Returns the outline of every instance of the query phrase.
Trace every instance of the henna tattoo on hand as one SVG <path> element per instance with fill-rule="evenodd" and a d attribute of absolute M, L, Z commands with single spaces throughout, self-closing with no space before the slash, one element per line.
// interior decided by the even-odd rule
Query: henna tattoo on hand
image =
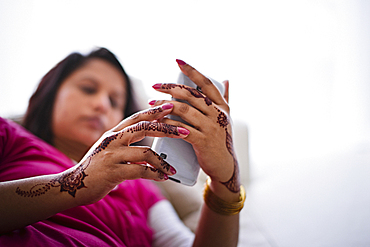
<path fill-rule="evenodd" d="M 212 105 L 212 101 L 206 96 L 204 95 L 196 89 L 195 88 L 187 87 L 183 85 L 173 84 L 162 84 L 161 88 L 164 89 L 172 89 L 178 87 L 182 89 L 185 89 L 189 91 L 194 97 L 199 98 L 203 98 L 207 106 L 208 106 Z"/>
<path fill-rule="evenodd" d="M 85 188 L 86 187 L 83 181 L 87 175 L 85 172 L 84 172 L 88 165 L 85 168 L 82 164 L 74 170 L 66 174 L 62 175 L 58 178 L 52 180 L 46 183 L 42 183 L 34 185 L 29 191 L 21 190 L 18 186 L 16 189 L 16 193 L 21 196 L 26 197 L 34 197 L 39 196 L 44 194 L 48 191 L 53 187 L 60 187 L 60 193 L 65 191 L 69 194 L 74 197 L 78 189 Z"/>
<path fill-rule="evenodd" d="M 18 186 L 16 189 L 16 194 L 17 194 L 24 197 L 34 197 L 39 196 L 46 193 L 46 192 L 50 190 L 51 187 L 56 187 L 60 186 L 56 183 L 56 180 L 53 180 L 47 183 L 42 183 L 34 185 L 29 191 L 21 190 Z M 34 189 L 38 187 L 40 188 L 36 189 Z"/>
<path fill-rule="evenodd" d="M 226 128 L 226 127 L 229 123 L 228 116 L 227 118 L 226 114 L 219 109 L 215 107 L 215 108 L 219 113 L 218 117 L 216 118 L 218 119 L 217 122 L 218 124 L 219 122 L 220 127 L 225 128 Z"/>
<path fill-rule="evenodd" d="M 18 186 L 16 189 L 16 193 L 21 196 L 26 197 L 34 197 L 42 195 L 49 191 L 53 187 L 60 187 L 60 192 L 68 192 L 71 196 L 75 197 L 77 190 L 83 188 L 87 188 L 85 185 L 83 180 L 88 176 L 85 172 L 90 163 L 93 156 L 98 153 L 105 149 L 111 142 L 117 138 L 118 134 L 115 134 L 104 139 L 101 143 L 88 158 L 88 162 L 86 166 L 84 162 L 74 170 L 61 176 L 46 183 L 42 183 L 34 185 L 29 191 L 21 190 Z"/>
<path fill-rule="evenodd" d="M 238 178 L 239 176 L 239 168 L 236 156 L 234 152 L 233 145 L 232 136 L 228 132 L 227 126 L 231 123 L 230 122 L 226 114 L 222 111 L 216 107 L 214 108 L 218 111 L 217 122 L 221 128 L 224 128 L 226 133 L 226 145 L 228 152 L 232 155 L 234 167 L 232 177 L 228 181 L 224 182 L 219 182 L 227 187 L 226 188 L 235 193 L 239 193 L 240 189 L 240 182 Z M 203 98 L 208 106 L 212 105 L 212 101 L 206 96 L 202 94 L 199 90 L 182 85 L 174 84 L 162 84 L 161 87 L 163 89 L 172 89 L 177 87 L 188 90 L 194 97 L 199 98 Z"/>
<path fill-rule="evenodd" d="M 58 181 L 60 183 L 61 187 L 60 192 L 66 191 L 67 192 L 74 197 L 75 197 L 76 191 L 79 189 L 83 188 L 87 188 L 84 183 L 83 181 L 87 175 L 85 172 L 85 168 L 86 169 L 88 165 L 84 168 L 82 164 L 81 165 L 77 167 L 77 169 L 61 177 Z M 90 159 L 89 162 L 90 164 Z"/>
<path fill-rule="evenodd" d="M 230 122 L 227 116 L 224 112 L 219 109 L 215 107 L 215 108 L 219 113 L 218 117 L 217 118 L 217 122 L 220 126 L 221 127 L 225 129 L 226 135 L 226 146 L 228 151 L 231 155 L 233 159 L 234 169 L 233 173 L 231 177 L 228 181 L 224 182 L 219 182 L 227 187 L 230 191 L 235 193 L 239 193 L 240 189 L 240 183 L 238 179 L 239 175 L 239 169 L 238 162 L 236 156 L 234 152 L 232 136 L 228 133 L 227 125 L 228 126 Z"/>
<path fill-rule="evenodd" d="M 240 183 L 238 179 L 239 175 L 239 171 L 238 162 L 234 152 L 232 138 L 230 134 L 228 133 L 227 128 L 225 128 L 226 134 L 226 145 L 229 152 L 232 155 L 234 164 L 234 169 L 233 173 L 231 177 L 228 181 L 224 182 L 219 182 L 222 184 L 226 186 L 230 191 L 235 193 L 239 193 L 240 189 Z"/>

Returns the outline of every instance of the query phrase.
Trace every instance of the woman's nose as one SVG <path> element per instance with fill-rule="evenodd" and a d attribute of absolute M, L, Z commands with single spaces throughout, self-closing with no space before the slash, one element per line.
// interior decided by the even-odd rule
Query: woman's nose
<path fill-rule="evenodd" d="M 110 100 L 109 96 L 103 93 L 101 93 L 96 96 L 94 100 L 94 106 L 95 110 L 99 111 L 104 113 L 110 110 L 111 106 Z"/>

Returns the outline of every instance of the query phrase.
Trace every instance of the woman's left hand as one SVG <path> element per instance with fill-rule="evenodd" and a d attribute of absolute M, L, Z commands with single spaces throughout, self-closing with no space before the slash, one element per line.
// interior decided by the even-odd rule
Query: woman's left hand
<path fill-rule="evenodd" d="M 184 140 L 192 144 L 198 159 L 199 164 L 205 173 L 211 177 L 212 182 L 219 182 L 223 185 L 230 191 L 238 194 L 240 185 L 239 169 L 237 159 L 233 149 L 232 132 L 232 128 L 229 115 L 228 94 L 228 81 L 224 82 L 226 89 L 223 97 L 214 84 L 206 77 L 191 66 L 180 60 L 177 61 L 182 72 L 201 88 L 201 92 L 196 89 L 187 86 L 175 84 L 157 84 L 152 87 L 161 92 L 169 94 L 174 98 L 184 100 L 190 103 L 191 107 L 188 104 L 176 101 L 170 101 L 174 106 L 171 114 L 179 116 L 194 127 L 166 118 L 159 120 L 172 125 L 183 127 L 191 131 L 190 133 Z M 166 101 L 159 100 L 151 104 L 156 105 L 162 104 Z"/>

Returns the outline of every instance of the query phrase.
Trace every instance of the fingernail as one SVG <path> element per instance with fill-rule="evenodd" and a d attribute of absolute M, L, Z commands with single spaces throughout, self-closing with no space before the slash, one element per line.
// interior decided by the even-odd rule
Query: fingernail
<path fill-rule="evenodd" d="M 160 89 L 162 85 L 161 83 L 158 83 L 152 86 L 154 89 Z"/>
<path fill-rule="evenodd" d="M 167 174 L 163 174 L 164 180 L 168 180 L 168 178 L 169 178 Z"/>
<path fill-rule="evenodd" d="M 170 168 L 170 172 L 173 174 L 176 174 L 177 173 L 176 169 L 171 166 Z"/>
<path fill-rule="evenodd" d="M 162 104 L 162 109 L 165 110 L 173 108 L 174 105 L 171 103 L 167 103 L 163 105 Z"/>
<path fill-rule="evenodd" d="M 182 66 L 187 64 L 182 60 L 178 59 L 177 59 L 176 58 L 176 63 L 177 61 L 178 65 Z"/>
<path fill-rule="evenodd" d="M 151 100 L 153 101 L 148 102 L 148 104 L 153 106 L 156 102 L 156 100 Z"/>
<path fill-rule="evenodd" d="M 178 128 L 178 132 L 183 135 L 187 135 L 185 136 L 189 135 L 190 131 L 185 128 L 179 127 Z"/>

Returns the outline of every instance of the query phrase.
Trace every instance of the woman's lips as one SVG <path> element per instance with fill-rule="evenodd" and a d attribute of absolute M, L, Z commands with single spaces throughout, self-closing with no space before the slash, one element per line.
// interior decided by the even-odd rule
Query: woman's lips
<path fill-rule="evenodd" d="M 92 129 L 103 130 L 104 132 L 105 127 L 103 121 L 98 117 L 89 117 L 85 118 L 85 119 L 89 127 L 94 128 Z"/>

